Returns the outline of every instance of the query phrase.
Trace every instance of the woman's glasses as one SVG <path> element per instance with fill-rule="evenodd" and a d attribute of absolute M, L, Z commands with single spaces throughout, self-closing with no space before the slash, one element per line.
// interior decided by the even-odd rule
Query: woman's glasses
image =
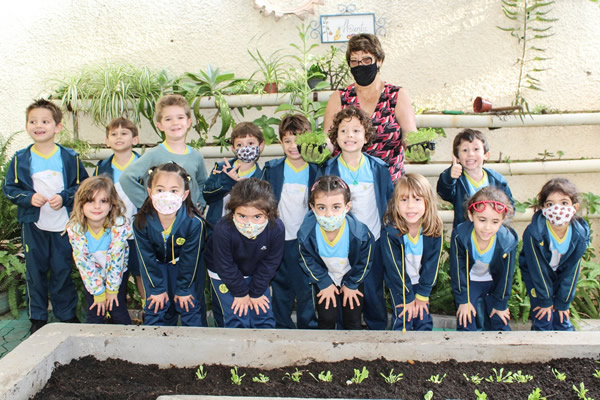
<path fill-rule="evenodd" d="M 482 201 L 478 201 L 471 204 L 468 208 L 471 211 L 475 211 L 479 213 L 484 212 L 486 209 L 489 203 L 492 209 L 498 213 L 508 213 L 508 206 L 502 202 L 491 200 L 484 200 Z"/>
<path fill-rule="evenodd" d="M 366 56 L 368 57 L 364 57 L 360 60 L 354 59 L 350 59 L 350 61 L 349 63 L 351 67 L 355 67 L 359 65 L 370 65 L 373 63 L 373 59 L 374 58 Z"/>

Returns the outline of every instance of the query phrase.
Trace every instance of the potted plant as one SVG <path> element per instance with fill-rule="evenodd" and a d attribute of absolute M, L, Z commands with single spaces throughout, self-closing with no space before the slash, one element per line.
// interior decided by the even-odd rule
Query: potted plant
<path fill-rule="evenodd" d="M 259 49 L 255 47 L 254 52 L 248 49 L 248 53 L 257 65 L 258 69 L 252 74 L 252 78 L 256 74 L 260 72 L 263 78 L 260 82 L 264 85 L 264 92 L 269 93 L 278 93 L 278 84 L 279 78 L 284 72 L 284 61 L 287 56 L 279 54 L 281 50 L 277 50 L 267 57 L 263 56 Z"/>
<path fill-rule="evenodd" d="M 445 137 L 446 135 L 443 129 L 439 128 L 420 128 L 416 131 L 408 132 L 405 138 L 406 147 L 405 154 L 406 159 L 414 163 L 427 163 L 430 159 L 432 154 L 434 153 L 436 141 L 440 136 Z"/>

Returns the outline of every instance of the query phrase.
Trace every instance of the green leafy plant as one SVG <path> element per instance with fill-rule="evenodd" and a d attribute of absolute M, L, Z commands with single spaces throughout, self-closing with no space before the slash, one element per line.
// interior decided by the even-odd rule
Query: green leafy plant
<path fill-rule="evenodd" d="M 433 395 L 434 395 L 433 391 L 429 390 L 424 396 L 424 400 L 431 400 L 433 399 Z"/>
<path fill-rule="evenodd" d="M 207 375 L 207 371 L 205 370 L 203 365 L 200 365 L 196 371 L 195 375 L 197 380 L 203 380 L 205 379 Z"/>
<path fill-rule="evenodd" d="M 297 368 L 296 367 L 295 372 L 294 372 L 290 374 L 289 372 L 285 373 L 285 376 L 282 378 L 283 380 L 288 379 L 292 381 L 297 383 L 300 382 L 303 372 Z"/>
<path fill-rule="evenodd" d="M 513 372 L 509 371 L 505 374 L 504 373 L 504 368 L 500 368 L 500 371 L 496 370 L 496 368 L 493 368 L 494 375 L 490 375 L 489 377 L 485 379 L 488 382 L 501 382 L 512 383 L 511 379 L 512 373 Z"/>
<path fill-rule="evenodd" d="M 475 383 L 473 384 L 478 385 L 482 382 L 483 382 L 484 378 L 480 377 L 479 374 L 476 374 L 469 377 L 464 372 L 463 375 L 467 381 L 468 382 Z"/>
<path fill-rule="evenodd" d="M 433 375 L 431 375 L 429 379 L 426 381 L 431 382 L 437 384 L 441 384 L 443 380 L 446 376 L 448 374 L 444 373 L 440 378 L 440 376 L 439 374 Z"/>
<path fill-rule="evenodd" d="M 239 386 L 242 384 L 242 380 L 246 375 L 247 374 L 239 375 L 238 368 L 236 365 L 234 368 L 230 369 L 231 377 L 231 383 Z"/>
<path fill-rule="evenodd" d="M 318 380 L 316 376 L 310 372 L 309 373 L 310 377 L 311 375 L 315 381 L 320 382 L 318 381 L 327 382 L 332 382 L 333 376 L 330 371 L 324 372 L 326 371 L 321 371 L 318 375 Z"/>
<path fill-rule="evenodd" d="M 476 389 L 474 392 L 477 400 L 487 400 L 487 394 L 484 392 L 480 392 Z"/>
<path fill-rule="evenodd" d="M 326 136 L 323 132 L 319 131 L 315 131 L 311 132 L 306 132 L 300 135 L 296 135 L 296 146 L 300 146 L 303 144 L 321 145 L 326 144 Z"/>
<path fill-rule="evenodd" d="M 362 370 L 356 369 L 354 369 L 354 375 L 351 379 L 346 381 L 346 384 L 350 385 L 351 384 L 359 384 L 363 382 L 364 380 L 368 378 L 369 374 L 369 372 L 366 367 L 363 366 Z"/>
<path fill-rule="evenodd" d="M 435 143 L 439 137 L 446 137 L 445 131 L 440 128 L 419 128 L 417 131 L 407 132 L 405 140 L 407 146 L 405 155 L 408 160 L 412 162 L 421 163 L 428 162 L 435 149 Z"/>
<path fill-rule="evenodd" d="M 533 197 L 521 202 L 515 199 L 515 211 L 523 213 L 524 212 L 529 208 L 534 208 L 537 204 L 537 198 Z"/>
<path fill-rule="evenodd" d="M 546 400 L 546 397 L 542 396 L 540 388 L 536 388 L 529 394 L 527 400 Z"/>
<path fill-rule="evenodd" d="M 526 383 L 532 380 L 533 380 L 533 376 L 528 374 L 522 374 L 522 372 L 520 370 L 518 371 L 512 375 L 512 381 L 519 383 Z"/>
<path fill-rule="evenodd" d="M 560 381 L 565 381 L 566 377 L 566 374 L 559 372 L 556 368 L 552 368 L 552 370 L 551 370 L 556 379 Z"/>
<path fill-rule="evenodd" d="M 253 377 L 252 381 L 258 383 L 262 383 L 264 384 L 269 382 L 270 380 L 270 378 L 261 373 L 258 373 L 260 374 L 256 377 Z"/>
<path fill-rule="evenodd" d="M 595 400 L 590 397 L 587 396 L 587 392 L 590 390 L 585 389 L 585 385 L 582 381 L 579 386 L 580 387 L 578 387 L 574 385 L 572 386 L 573 390 L 577 393 L 578 398 L 582 400 Z"/>
<path fill-rule="evenodd" d="M 253 123 L 259 127 L 262 130 L 266 146 L 273 143 L 277 143 L 278 139 L 273 126 L 279 126 L 280 122 L 280 119 L 275 117 L 267 117 L 266 115 L 262 115 L 262 116 L 254 120 Z"/>
<path fill-rule="evenodd" d="M 380 374 L 384 379 L 385 382 L 389 384 L 394 384 L 398 382 L 403 379 L 403 373 L 393 374 L 394 369 L 391 369 L 388 375 L 383 375 L 385 374 L 381 373 Z M 356 377 L 356 373 L 355 371 L 355 375 Z"/>
<path fill-rule="evenodd" d="M 552 27 L 551 23 L 558 20 L 547 16 L 552 10 L 551 6 L 555 2 L 551 0 L 502 0 L 502 9 L 505 16 L 512 22 L 514 26 L 497 28 L 510 33 L 512 37 L 516 38 L 520 46 L 520 55 L 517 61 L 519 72 L 513 105 L 522 107 L 529 113 L 529 106 L 524 96 L 524 90 L 541 90 L 541 83 L 537 74 L 548 69 L 543 67 L 543 63 L 550 58 L 543 56 L 545 49 L 534 43 L 554 35 L 550 31 Z"/>
<path fill-rule="evenodd" d="M 336 90 L 341 87 L 345 87 L 349 83 L 350 71 L 345 55 L 345 51 L 332 45 L 323 56 L 319 57 L 318 64 L 321 70 L 329 80 L 329 85 L 331 90 Z"/>

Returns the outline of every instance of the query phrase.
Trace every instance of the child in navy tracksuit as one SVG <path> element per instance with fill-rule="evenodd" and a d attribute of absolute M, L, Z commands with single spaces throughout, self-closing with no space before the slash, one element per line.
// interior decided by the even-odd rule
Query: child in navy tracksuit
<path fill-rule="evenodd" d="M 72 251 L 67 235 L 63 235 L 73 204 L 74 195 L 79 185 L 88 175 L 77 153 L 54 143 L 54 137 L 62 128 L 62 113 L 58 107 L 49 101 L 40 99 L 29 106 L 26 113 L 27 117 L 26 130 L 35 143 L 17 152 L 13 157 L 7 170 L 3 188 L 3 192 L 9 200 L 18 206 L 17 217 L 22 226 L 22 241 L 25 251 L 28 315 L 32 324 L 29 332 L 33 333 L 47 323 L 48 315 L 48 294 L 52 303 L 53 314 L 62 322 L 79 322 L 76 317 L 77 294 L 71 276 L 73 264 Z"/>
<path fill-rule="evenodd" d="M 437 212 L 437 201 L 432 188 L 426 178 L 418 174 L 409 173 L 403 176 L 396 182 L 393 196 L 385 215 L 382 230 L 382 249 L 385 268 L 385 282 L 390 291 L 394 313 L 392 329 L 405 331 L 409 330 L 428 331 L 433 330 L 433 321 L 429 313 L 429 296 L 437 280 L 442 245 L 443 223 Z"/>
<path fill-rule="evenodd" d="M 263 179 L 270 182 L 278 207 L 279 215 L 285 226 L 285 241 L 283 258 L 275 276 L 271 282 L 272 292 L 273 310 L 277 328 L 297 328 L 290 316 L 296 304 L 297 327 L 301 329 L 316 328 L 317 324 L 315 308 L 310 282 L 307 275 L 303 272 L 298 260 L 297 232 L 308 210 L 308 192 L 314 181 L 317 173 L 317 165 L 308 163 L 302 159 L 296 143 L 296 135 L 306 132 L 311 130 L 309 121 L 301 114 L 284 116 L 279 127 L 279 134 L 285 157 L 267 162 L 263 170 Z"/>
<path fill-rule="evenodd" d="M 271 306 L 270 283 L 282 259 L 285 239 L 285 229 L 281 220 L 277 218 L 277 206 L 269 183 L 255 178 L 241 180 L 233 187 L 227 207 L 228 213 L 217 222 L 208 241 L 205 258 L 213 294 L 213 308 L 217 306 L 223 317 L 224 326 L 234 328 L 275 328 L 275 320 Z"/>
<path fill-rule="evenodd" d="M 149 171 L 148 186 L 148 196 L 135 218 L 134 225 L 134 233 L 140 264 L 140 269 L 145 289 L 146 297 L 144 324 L 149 325 L 162 325 L 175 326 L 180 315 L 183 326 L 203 326 L 204 296 L 204 278 L 205 274 L 200 261 L 206 237 L 205 221 L 200 215 L 190 196 L 190 184 L 191 178 L 183 168 L 175 163 L 166 163 L 153 168 Z"/>
<path fill-rule="evenodd" d="M 369 228 L 376 242 L 372 256 L 373 261 L 371 270 L 364 283 L 364 319 L 369 329 L 376 330 L 384 330 L 387 326 L 387 312 L 383 292 L 384 269 L 381 254 L 379 239 L 381 232 L 382 219 L 387 208 L 387 204 L 392 195 L 393 186 L 388 166 L 382 161 L 363 152 L 364 148 L 375 138 L 375 132 L 370 119 L 363 111 L 351 105 L 337 113 L 334 119 L 334 123 L 329 133 L 329 138 L 336 148 L 341 149 L 341 153 L 328 161 L 324 168 L 324 175 L 333 175 L 341 177 L 348 185 L 352 194 L 352 212 L 355 217 Z"/>
<path fill-rule="evenodd" d="M 124 216 L 131 224 L 133 220 L 133 216 L 137 213 L 137 208 L 125 193 L 119 181 L 122 172 L 136 160 L 140 157 L 133 149 L 133 146 L 137 144 L 139 139 L 137 126 L 131 121 L 123 117 L 119 117 L 110 122 L 106 128 L 106 145 L 112 149 L 114 154 L 104 160 L 98 162 L 94 172 L 94 176 L 104 175 L 109 177 L 113 182 L 116 190 L 125 205 L 126 209 Z M 145 304 L 145 294 L 139 268 L 139 262 L 133 236 L 128 241 L 130 256 L 127 261 L 127 269 L 128 273 L 135 277 L 136 285 L 142 299 L 142 309 Z M 142 180 L 139 184 L 143 184 Z"/>
<path fill-rule="evenodd" d="M 515 231 L 503 223 L 513 214 L 509 199 L 503 191 L 493 186 L 489 186 L 480 190 L 468 200 L 467 207 L 469 221 L 462 222 L 452 233 L 450 255 L 450 270 L 451 284 L 457 308 L 457 331 L 472 331 L 477 330 L 476 318 L 477 312 L 474 306 L 482 298 L 486 315 L 489 319 L 484 330 L 511 330 L 509 325 L 510 313 L 508 307 L 508 300 L 511 294 L 518 237 Z"/>
<path fill-rule="evenodd" d="M 574 329 L 570 321 L 569 307 L 575 296 L 575 290 L 582 258 L 590 239 L 590 230 L 586 221 L 575 215 L 580 205 L 576 187 L 569 180 L 562 178 L 553 178 L 544 185 L 537 197 L 537 210 L 523 235 L 523 247 L 519 260 L 522 276 L 528 291 L 531 307 L 532 330 L 551 330 L 570 331 Z"/>
<path fill-rule="evenodd" d="M 512 194 L 504 177 L 500 174 L 492 170 L 483 167 L 484 163 L 489 157 L 489 147 L 484 135 L 479 130 L 465 129 L 456 135 L 453 142 L 452 166 L 441 173 L 437 183 L 437 192 L 443 200 L 452 203 L 454 211 L 453 229 L 465 220 L 464 202 L 482 188 L 488 186 L 495 186 L 501 189 L 508 197 L 513 206 Z"/>
<path fill-rule="evenodd" d="M 372 264 L 372 255 L 374 251 L 374 239 L 369 229 L 349 212 L 352 206 L 350 189 L 342 179 L 336 176 L 323 176 L 316 181 L 312 187 L 309 199 L 311 210 L 306 216 L 298 233 L 298 241 L 301 264 L 315 289 L 317 300 L 318 329 L 335 329 L 341 312 L 343 328 L 347 330 L 361 330 L 361 317 L 363 309 L 363 283 L 368 275 Z"/>

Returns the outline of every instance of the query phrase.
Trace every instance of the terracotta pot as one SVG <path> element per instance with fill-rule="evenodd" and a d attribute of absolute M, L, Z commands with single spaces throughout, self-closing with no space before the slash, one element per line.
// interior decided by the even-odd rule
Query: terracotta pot
<path fill-rule="evenodd" d="M 492 108 L 492 103 L 488 100 L 478 96 L 475 100 L 473 104 L 473 109 L 475 113 L 480 113 L 490 111 Z"/>
<path fill-rule="evenodd" d="M 271 82 L 269 83 L 265 83 L 264 90 L 267 93 L 278 93 L 277 83 L 275 82 Z"/>

